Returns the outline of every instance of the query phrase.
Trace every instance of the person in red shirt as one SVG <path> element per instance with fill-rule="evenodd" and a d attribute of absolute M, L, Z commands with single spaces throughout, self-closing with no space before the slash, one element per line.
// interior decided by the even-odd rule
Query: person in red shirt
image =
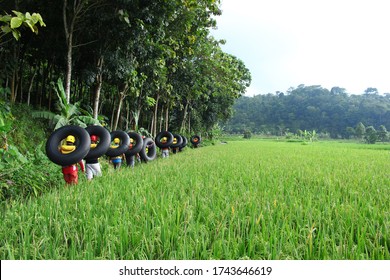
<path fill-rule="evenodd" d="M 62 172 L 64 176 L 64 180 L 65 180 L 67 184 L 78 184 L 78 168 L 76 163 L 71 165 L 62 167 Z M 75 142 L 75 138 L 73 135 L 69 135 L 66 139 L 66 143 L 63 145 L 61 145 L 60 150 L 62 154 L 68 154 L 72 152 L 76 149 Z M 85 167 L 83 162 L 82 160 L 77 164 L 79 164 L 82 171 L 83 172 L 85 171 Z"/>

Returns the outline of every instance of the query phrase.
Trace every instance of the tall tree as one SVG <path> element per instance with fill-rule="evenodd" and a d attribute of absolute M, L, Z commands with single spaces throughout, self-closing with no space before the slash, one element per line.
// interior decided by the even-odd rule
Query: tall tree
<path fill-rule="evenodd" d="M 76 35 L 81 35 L 81 32 L 85 32 L 86 28 L 84 28 L 81 25 L 86 16 L 87 13 L 92 12 L 95 8 L 101 4 L 100 0 L 91 1 L 87 0 L 64 0 L 62 8 L 64 29 L 66 42 L 67 51 L 66 56 L 66 62 L 65 89 L 66 99 L 69 103 L 70 99 L 70 92 L 72 75 L 73 59 L 73 49 L 89 42 L 75 42 L 76 38 Z M 77 37 L 81 40 L 82 36 Z"/>

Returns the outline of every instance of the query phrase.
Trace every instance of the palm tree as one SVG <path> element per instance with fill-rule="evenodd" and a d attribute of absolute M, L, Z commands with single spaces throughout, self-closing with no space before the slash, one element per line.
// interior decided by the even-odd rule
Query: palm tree
<path fill-rule="evenodd" d="M 57 82 L 57 87 L 54 87 L 56 93 L 59 99 L 58 106 L 60 112 L 58 114 L 48 111 L 37 111 L 33 113 L 33 117 L 37 118 L 41 118 L 48 119 L 55 130 L 63 126 L 68 125 L 77 125 L 81 127 L 85 127 L 91 124 L 100 125 L 100 122 L 92 117 L 87 111 L 83 110 L 80 106 L 80 101 L 72 104 L 67 101 L 63 84 L 62 80 L 59 78 Z"/>

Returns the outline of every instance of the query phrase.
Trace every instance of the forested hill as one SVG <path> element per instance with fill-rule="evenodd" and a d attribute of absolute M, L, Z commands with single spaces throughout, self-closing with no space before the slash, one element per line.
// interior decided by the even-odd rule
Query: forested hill
<path fill-rule="evenodd" d="M 321 133 L 329 136 L 333 138 L 348 138 L 356 136 L 361 133 L 360 128 L 373 126 L 376 130 L 390 129 L 390 94 L 380 95 L 375 89 L 371 90 L 367 89 L 365 94 L 361 95 L 350 95 L 346 93 L 344 89 L 336 87 L 329 90 L 320 86 L 307 86 L 301 85 L 296 88 L 292 89 L 285 93 L 279 92 L 275 94 L 259 95 L 252 97 L 242 97 L 235 102 L 234 109 L 235 112 L 233 117 L 227 124 L 225 128 L 228 132 L 235 133 L 241 133 L 248 130 L 254 133 L 262 133 L 276 135 L 284 135 L 288 132 L 295 133 L 300 130 L 316 130 L 317 133 Z"/>

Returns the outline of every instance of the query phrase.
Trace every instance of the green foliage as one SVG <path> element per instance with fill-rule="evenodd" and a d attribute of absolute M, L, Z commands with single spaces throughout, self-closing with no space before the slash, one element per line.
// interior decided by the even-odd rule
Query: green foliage
<path fill-rule="evenodd" d="M 47 135 L 43 127 L 42 127 L 31 118 L 31 109 L 26 106 L 15 106 L 10 109 L 8 114 L 15 117 L 8 120 L 12 129 L 2 136 L 7 141 L 0 149 L 0 201 L 7 200 L 20 199 L 31 196 L 36 196 L 47 191 L 58 184 L 60 173 L 57 166 L 48 160 L 46 156 L 43 152 L 43 143 L 45 143 Z"/>
<path fill-rule="evenodd" d="M 6 137 L 6 133 L 7 133 L 11 130 L 12 126 L 13 118 L 9 104 L 8 104 L 4 101 L 0 99 L 0 136 L 4 137 L 2 138 Z"/>
<path fill-rule="evenodd" d="M 225 124 L 226 132 L 242 134 L 244 129 L 249 128 L 253 133 L 260 134 L 283 135 L 287 131 L 295 132 L 299 130 L 316 131 L 320 135 L 329 135 L 332 139 L 348 138 L 355 137 L 359 139 L 363 139 L 365 133 L 363 124 L 369 124 L 377 128 L 382 124 L 388 129 L 390 126 L 390 120 L 389 116 L 390 108 L 390 94 L 381 95 L 377 94 L 350 95 L 340 89 L 333 88 L 331 91 L 320 86 L 306 86 L 302 85 L 295 88 L 289 89 L 286 93 L 278 92 L 274 94 L 260 94 L 253 97 L 248 97 L 244 96 L 238 99 L 234 105 L 234 116 Z"/>
<path fill-rule="evenodd" d="M 378 139 L 383 142 L 385 142 L 389 140 L 389 133 L 384 125 L 381 125 L 378 130 L 377 132 L 378 134 Z"/>
<path fill-rule="evenodd" d="M 375 144 L 378 138 L 378 136 L 377 132 L 373 126 L 368 126 L 365 131 L 365 135 L 364 137 L 365 141 L 369 144 Z"/>
<path fill-rule="evenodd" d="M 138 129 L 138 133 L 143 136 L 148 137 L 153 137 L 151 133 L 146 129 L 142 127 Z"/>
<path fill-rule="evenodd" d="M 8 87 L 1 87 L 0 85 L 0 99 L 8 100 L 7 99 L 7 97 L 10 93 L 10 88 Z M 1 79 L 1 75 L 0 77 Z"/>
<path fill-rule="evenodd" d="M 204 132 L 204 134 L 209 140 L 213 140 L 219 138 L 222 134 L 222 128 L 219 124 L 215 124 L 210 130 Z"/>
<path fill-rule="evenodd" d="M 59 174 L 61 174 L 58 167 L 49 161 L 44 153 L 41 145 L 35 146 L 35 150 L 28 152 L 23 156 L 15 146 L 9 145 L 8 151 L 0 149 L 0 170 L 1 168 L 0 175 L 1 180 L 0 189 L 0 201 L 7 200 L 21 199 L 32 196 L 37 196 L 48 191 L 52 188 L 57 186 L 60 179 Z"/>
<path fill-rule="evenodd" d="M 245 130 L 244 133 L 243 137 L 246 139 L 250 139 L 252 136 L 252 134 L 250 130 Z"/>
<path fill-rule="evenodd" d="M 366 128 L 362 122 L 359 122 L 356 127 L 355 129 L 355 133 L 358 138 L 361 139 L 362 139 L 366 132 Z"/>
<path fill-rule="evenodd" d="M 43 20 L 41 14 L 37 13 L 30 14 L 29 12 L 23 13 L 13 10 L 14 16 L 8 14 L 4 15 L 0 15 L 0 29 L 3 34 L 12 33 L 12 34 L 16 40 L 19 40 L 21 36 L 20 27 L 23 25 L 29 28 L 33 33 L 38 34 L 38 29 L 37 25 L 38 23 L 41 27 L 45 27 L 46 25 Z M 0 33 L 0 39 L 2 37 Z"/>
<path fill-rule="evenodd" d="M 303 139 L 308 140 L 306 141 L 312 142 L 319 139 L 317 139 L 317 134 L 315 130 L 311 131 L 304 130 L 302 135 Z"/>
<path fill-rule="evenodd" d="M 59 78 L 57 82 L 57 87 L 53 86 L 57 95 L 58 99 L 57 108 L 58 106 L 59 115 L 48 111 L 39 111 L 33 112 L 33 117 L 37 118 L 41 118 L 48 119 L 55 130 L 63 126 L 72 124 L 80 126 L 85 127 L 90 124 L 94 124 L 99 125 L 99 121 L 95 119 L 89 115 L 81 115 L 82 112 L 87 113 L 86 111 L 81 109 L 80 101 L 73 104 L 67 102 L 65 91 L 63 85 L 62 80 Z"/>
<path fill-rule="evenodd" d="M 210 29 L 216 26 L 215 17 L 221 14 L 220 0 L 184 1 L 179 0 L 167 1 L 163 0 L 149 1 L 87 1 L 63 2 L 68 6 L 59 8 L 53 1 L 43 0 L 33 6 L 45 17 L 46 26 L 43 40 L 36 36 L 24 36 L 20 39 L 24 51 L 13 55 L 17 42 L 7 41 L 0 52 L 1 67 L 0 72 L 7 76 L 7 81 L 11 81 L 11 101 L 24 102 L 28 100 L 30 105 L 42 108 L 50 108 L 51 112 L 40 112 L 40 117 L 52 120 L 54 128 L 69 123 L 71 110 L 67 108 L 68 114 L 53 110 L 52 90 L 49 82 L 55 77 L 65 77 L 64 84 L 67 100 L 77 100 L 82 108 L 93 107 L 93 117 L 99 114 L 116 118 L 110 122 L 122 129 L 144 127 L 150 127 L 151 133 L 155 134 L 157 125 L 162 117 L 172 131 L 208 131 L 221 121 L 226 121 L 232 114 L 231 108 L 236 98 L 244 93 L 251 80 L 250 73 L 241 60 L 222 51 L 223 40 L 217 41 L 210 34 Z M 29 10 L 31 3 L 22 1 L 17 4 L 19 9 Z M 11 4 L 7 3 L 4 9 L 9 10 Z M 0 81 L 0 88 L 6 82 Z M 17 71 L 23 75 L 13 75 Z M 64 65 L 68 66 L 65 74 Z"/>

